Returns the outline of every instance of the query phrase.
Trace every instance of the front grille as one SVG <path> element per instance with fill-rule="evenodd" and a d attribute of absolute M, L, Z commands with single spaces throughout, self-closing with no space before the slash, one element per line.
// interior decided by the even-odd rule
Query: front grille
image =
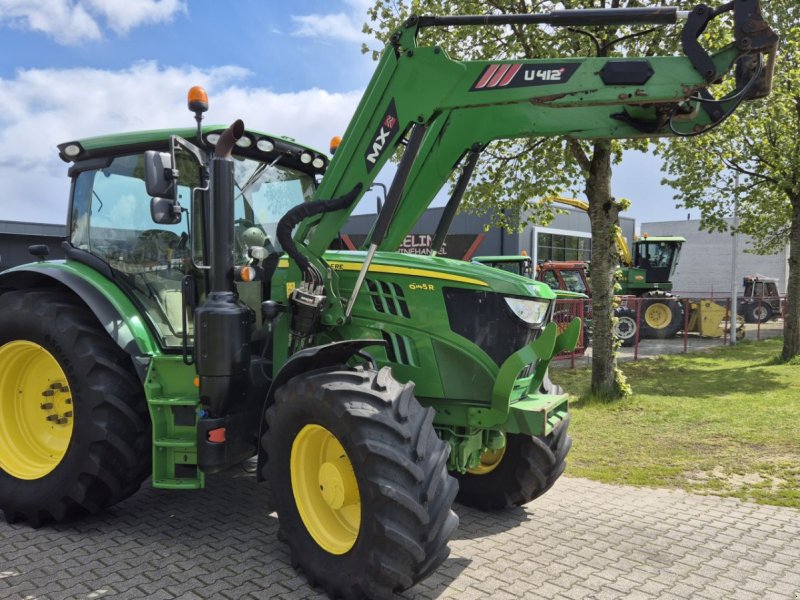
<path fill-rule="evenodd" d="M 538 336 L 540 329 L 530 327 L 514 315 L 506 303 L 503 296 L 497 293 L 456 288 L 444 288 L 443 292 L 451 330 L 468 339 L 483 349 L 499 366 L 512 354 L 528 344 Z"/>
<path fill-rule="evenodd" d="M 384 340 L 387 344 L 386 347 L 387 358 L 390 362 L 412 366 L 416 366 L 415 350 L 414 345 L 409 337 L 384 330 L 382 334 Z"/>
<path fill-rule="evenodd" d="M 410 313 L 401 287 L 397 284 L 393 282 L 387 282 L 378 280 L 366 279 L 365 283 L 374 308 L 377 312 L 410 318 Z"/>

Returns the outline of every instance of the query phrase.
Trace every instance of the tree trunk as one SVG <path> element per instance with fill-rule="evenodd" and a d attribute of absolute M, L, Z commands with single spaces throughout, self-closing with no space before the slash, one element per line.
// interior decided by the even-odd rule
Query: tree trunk
<path fill-rule="evenodd" d="M 615 228 L 618 222 L 619 209 L 611 195 L 611 145 L 609 141 L 596 141 L 594 145 L 586 186 L 592 235 L 592 256 L 590 266 L 593 314 L 592 323 L 592 375 L 591 390 L 594 395 L 609 399 L 621 397 L 624 393 L 617 376 L 617 366 L 612 323 L 614 288 L 619 260 L 619 255 L 615 241 Z"/>
<path fill-rule="evenodd" d="M 787 306 L 784 324 L 784 341 L 782 357 L 786 361 L 800 354 L 800 197 L 793 197 L 792 202 L 793 209 L 790 236 L 789 277 L 787 287 Z"/>

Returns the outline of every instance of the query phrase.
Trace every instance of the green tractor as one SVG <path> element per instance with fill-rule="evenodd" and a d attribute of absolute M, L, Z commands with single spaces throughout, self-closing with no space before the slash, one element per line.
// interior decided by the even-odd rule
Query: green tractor
<path fill-rule="evenodd" d="M 569 447 L 567 398 L 545 378 L 550 358 L 575 346 L 581 323 L 576 319 L 558 335 L 552 319 L 554 293 L 545 285 L 495 268 L 432 256 L 406 255 L 394 252 L 455 169 L 461 171 L 446 213 L 454 214 L 482 148 L 494 140 L 527 136 L 621 137 L 688 134 L 717 123 L 743 99 L 767 95 L 776 38 L 761 19 L 756 0 L 742 0 L 727 9 L 678 12 L 675 8 L 563 11 L 548 14 L 410 18 L 393 37 L 333 159 L 287 138 L 249 129 L 239 120 L 228 127 L 200 126 L 208 104 L 202 90 L 193 88 L 188 99 L 198 127 L 78 139 L 58 146 L 72 181 L 64 261 L 46 261 L 47 248 L 31 248 L 39 260 L 0 274 L 0 508 L 9 522 L 26 520 L 34 526 L 100 511 L 132 495 L 149 476 L 154 487 L 177 490 L 202 489 L 206 477 L 256 456 L 258 480 L 269 480 L 273 504 L 295 565 L 333 598 L 386 598 L 421 581 L 442 563 L 458 520 L 450 505 L 455 501 L 487 511 L 522 505 L 545 493 L 563 472 Z M 454 61 L 439 47 L 418 47 L 417 32 L 426 27 L 459 25 L 665 23 L 688 17 L 684 35 L 687 57 Z M 346 219 L 385 163 L 402 145 L 402 156 L 386 200 L 363 251 L 328 251 Z M 710 55 L 695 40 L 718 11 L 735 10 L 737 43 Z M 715 102 L 722 114 L 706 111 L 699 99 L 736 64 L 736 92 Z"/>

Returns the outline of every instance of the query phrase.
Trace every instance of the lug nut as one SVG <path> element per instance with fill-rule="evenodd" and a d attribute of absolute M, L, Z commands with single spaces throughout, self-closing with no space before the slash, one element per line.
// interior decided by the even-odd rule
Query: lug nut
<path fill-rule="evenodd" d="M 71 417 L 73 416 L 73 412 L 71 411 L 67 411 L 64 413 L 64 417 Z"/>
<path fill-rule="evenodd" d="M 46 410 L 48 410 L 53 409 L 54 405 L 52 402 L 45 402 L 47 403 L 43 403 L 40 405 L 41 409 Z"/>
<path fill-rule="evenodd" d="M 42 392 L 42 396 L 47 397 L 54 396 L 55 392 L 53 389 L 48 389 Z"/>
<path fill-rule="evenodd" d="M 66 424 L 68 421 L 69 420 L 65 417 L 60 417 L 62 418 L 58 418 L 56 421 L 57 424 Z"/>
<path fill-rule="evenodd" d="M 67 398 L 63 401 L 67 404 L 72 404 L 72 400 L 71 398 Z"/>
<path fill-rule="evenodd" d="M 59 419 L 58 415 L 52 414 L 54 415 L 48 415 L 46 418 L 47 421 L 58 421 Z"/>

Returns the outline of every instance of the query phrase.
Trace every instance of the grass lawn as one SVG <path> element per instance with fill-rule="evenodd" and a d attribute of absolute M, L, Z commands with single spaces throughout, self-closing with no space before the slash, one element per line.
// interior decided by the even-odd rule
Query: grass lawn
<path fill-rule="evenodd" d="M 781 340 L 745 342 L 733 347 L 694 354 L 665 356 L 655 359 L 623 364 L 622 368 L 635 392 L 629 399 L 606 404 L 588 397 L 590 369 L 551 369 L 552 379 L 574 395 L 571 403 L 573 447 L 569 457 L 568 474 L 606 482 L 661 487 L 682 488 L 692 492 L 730 496 L 761 503 L 800 508 L 800 361 L 777 365 L 774 359 L 780 354 Z"/>

